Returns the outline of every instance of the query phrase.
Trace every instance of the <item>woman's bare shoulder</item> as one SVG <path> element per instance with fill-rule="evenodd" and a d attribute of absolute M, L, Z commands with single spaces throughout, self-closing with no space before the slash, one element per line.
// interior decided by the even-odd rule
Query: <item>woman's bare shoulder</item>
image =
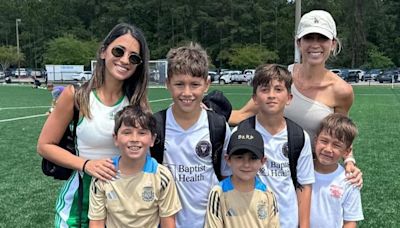
<path fill-rule="evenodd" d="M 335 112 L 338 112 L 347 114 L 351 107 L 353 102 L 354 96 L 354 94 L 352 86 L 334 73 L 332 73 L 331 77 L 333 82 L 332 86 L 332 90 L 334 94 L 335 100 Z"/>

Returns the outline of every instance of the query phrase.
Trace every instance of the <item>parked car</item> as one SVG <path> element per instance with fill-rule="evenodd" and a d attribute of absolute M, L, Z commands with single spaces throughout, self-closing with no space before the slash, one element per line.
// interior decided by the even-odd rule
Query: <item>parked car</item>
<path fill-rule="evenodd" d="M 241 71 L 224 71 L 219 78 L 219 84 L 223 85 L 235 82 L 235 81 L 241 83 L 239 82 L 246 81 L 236 77 L 240 75 L 241 75 Z"/>
<path fill-rule="evenodd" d="M 360 69 L 350 69 L 349 72 L 357 72 L 359 77 L 359 80 L 362 80 L 365 73 L 365 71 Z"/>
<path fill-rule="evenodd" d="M 379 81 L 379 83 L 388 82 L 392 82 L 393 79 L 393 82 L 397 82 L 398 81 L 399 73 L 397 70 L 387 70 L 377 76 L 377 81 Z"/>
<path fill-rule="evenodd" d="M 0 71 L 0 79 L 6 78 L 5 77 L 5 73 L 2 71 Z"/>
<path fill-rule="evenodd" d="M 5 77 L 9 77 L 12 76 L 12 70 L 8 68 L 9 69 L 4 70 Z"/>
<path fill-rule="evenodd" d="M 73 79 L 77 81 L 85 81 L 91 79 L 92 76 L 92 72 L 90 71 L 83 71 L 85 72 L 76 73 L 72 75 L 72 79 Z"/>
<path fill-rule="evenodd" d="M 27 71 L 25 68 L 19 68 L 14 69 L 12 74 L 17 77 L 24 77 L 28 76 Z"/>
<path fill-rule="evenodd" d="M 210 79 L 211 82 L 216 81 L 218 81 L 219 77 L 218 73 L 214 71 L 208 71 L 208 75 Z"/>
<path fill-rule="evenodd" d="M 32 70 L 29 72 L 29 76 L 40 77 L 42 77 L 42 72 L 39 70 Z"/>
<path fill-rule="evenodd" d="M 342 72 L 342 78 L 347 82 L 353 82 L 358 83 L 359 81 L 359 73 L 357 71 L 353 71 L 349 70 L 345 73 L 346 72 Z"/>
<path fill-rule="evenodd" d="M 376 79 L 377 75 L 378 75 L 383 72 L 382 71 L 381 69 L 370 69 L 372 70 L 368 70 L 364 75 L 362 79 L 364 81 L 373 80 L 377 81 Z"/>

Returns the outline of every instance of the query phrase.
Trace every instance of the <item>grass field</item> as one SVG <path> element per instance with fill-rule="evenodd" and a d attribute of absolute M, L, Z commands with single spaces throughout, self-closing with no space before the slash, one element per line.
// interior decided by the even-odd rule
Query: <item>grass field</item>
<path fill-rule="evenodd" d="M 48 91 L 19 86 L 0 86 L 0 193 L 0 227 L 35 227 L 44 228 L 53 226 L 54 208 L 56 196 L 62 182 L 53 180 L 43 175 L 40 166 L 41 159 L 36 152 L 36 144 L 39 133 L 46 117 L 42 114 L 47 111 L 52 97 Z M 400 167 L 400 87 L 393 88 L 382 86 L 371 87 L 365 86 L 354 86 L 355 100 L 350 115 L 358 126 L 360 133 L 354 144 L 357 163 L 363 172 L 364 184 L 362 195 L 365 220 L 361 222 L 359 227 L 400 227 L 400 217 L 398 213 L 400 209 L 400 181 L 398 167 Z M 236 109 L 240 107 L 250 98 L 251 90 L 249 86 L 229 86 L 212 88 L 223 90 Z M 169 105 L 171 101 L 166 90 L 162 88 L 149 89 L 149 98 L 154 112 Z"/>

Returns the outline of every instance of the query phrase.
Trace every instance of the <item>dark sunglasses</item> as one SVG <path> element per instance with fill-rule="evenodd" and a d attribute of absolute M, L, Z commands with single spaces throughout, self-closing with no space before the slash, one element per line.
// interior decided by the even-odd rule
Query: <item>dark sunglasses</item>
<path fill-rule="evenodd" d="M 119 46 L 115 46 L 111 51 L 113 55 L 114 56 L 118 58 L 124 56 L 125 52 L 125 49 L 123 47 Z M 133 64 L 141 64 L 142 62 L 142 60 L 139 54 L 135 53 L 131 53 L 129 57 L 129 62 Z"/>

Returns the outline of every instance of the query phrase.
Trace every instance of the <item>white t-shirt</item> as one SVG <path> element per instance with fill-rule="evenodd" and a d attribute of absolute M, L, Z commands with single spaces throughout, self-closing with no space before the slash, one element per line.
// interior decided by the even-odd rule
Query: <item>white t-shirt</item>
<path fill-rule="evenodd" d="M 343 221 L 359 221 L 364 219 L 362 209 L 360 190 L 346 183 L 345 176 L 345 170 L 340 164 L 335 171 L 329 174 L 322 174 L 315 171 L 315 175 L 316 181 L 312 188 L 311 213 L 310 221 L 311 223 L 311 227 L 324 227 L 339 228 L 343 227 Z"/>
<path fill-rule="evenodd" d="M 209 131 L 207 111 L 203 110 L 197 122 L 187 130 L 182 129 L 180 125 L 176 122 L 170 106 L 167 111 L 166 116 L 166 129 L 165 136 L 163 165 L 167 166 L 174 177 L 182 205 L 182 210 L 177 213 L 176 220 L 176 226 L 184 228 L 199 228 L 204 226 L 208 197 L 208 195 L 213 186 L 219 183 L 214 171 L 211 157 L 212 153 Z M 228 177 L 230 170 L 223 158 L 221 161 L 221 174 Z M 226 132 L 223 152 L 225 154 L 230 135 L 230 128 L 226 123 Z"/>
<path fill-rule="evenodd" d="M 274 135 L 272 135 L 256 120 L 256 130 L 259 131 L 263 138 L 264 144 L 264 151 L 267 161 L 258 173 L 259 177 L 276 196 L 278 204 L 281 228 L 289 227 L 288 228 L 298 227 L 298 205 L 297 196 L 291 176 L 289 164 L 289 160 L 287 156 L 287 143 L 288 141 L 286 128 Z M 314 170 L 310 139 L 307 133 L 304 131 L 305 140 L 304 145 L 298 160 L 297 169 L 297 181 L 302 185 L 309 184 L 313 184 L 315 180 L 314 175 Z"/>

